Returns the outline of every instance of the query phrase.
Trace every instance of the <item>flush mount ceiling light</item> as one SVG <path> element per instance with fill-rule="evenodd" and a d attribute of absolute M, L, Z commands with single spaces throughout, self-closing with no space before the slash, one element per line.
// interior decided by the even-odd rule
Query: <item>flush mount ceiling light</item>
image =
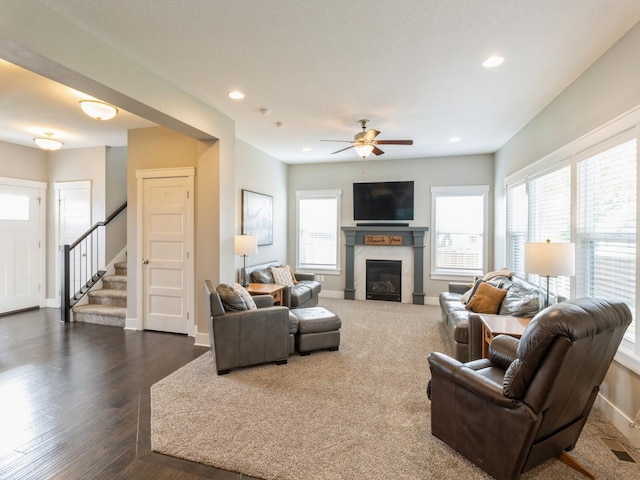
<path fill-rule="evenodd" d="M 491 68 L 496 67 L 500 65 L 505 61 L 504 57 L 497 55 L 495 55 L 488 58 L 482 63 L 483 67 L 487 68 Z"/>
<path fill-rule="evenodd" d="M 64 143 L 56 139 L 50 137 L 54 134 L 50 132 L 46 132 L 43 134 L 47 137 L 37 137 L 33 139 L 37 146 L 43 149 L 48 151 L 52 151 L 57 150 L 61 148 Z"/>
<path fill-rule="evenodd" d="M 92 118 L 104 121 L 109 120 L 115 117 L 118 113 L 118 109 L 114 106 L 104 102 L 95 100 L 83 100 L 79 102 L 80 106 L 84 112 L 86 114 Z"/>

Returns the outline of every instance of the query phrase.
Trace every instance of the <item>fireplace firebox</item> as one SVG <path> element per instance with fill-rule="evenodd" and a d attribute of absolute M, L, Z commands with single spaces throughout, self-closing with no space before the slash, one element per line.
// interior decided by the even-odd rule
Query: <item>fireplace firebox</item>
<path fill-rule="evenodd" d="M 401 293 L 402 265 L 402 261 L 392 260 L 378 260 L 366 259 L 366 299 L 371 300 L 377 300 L 401 302 L 402 297 Z"/>

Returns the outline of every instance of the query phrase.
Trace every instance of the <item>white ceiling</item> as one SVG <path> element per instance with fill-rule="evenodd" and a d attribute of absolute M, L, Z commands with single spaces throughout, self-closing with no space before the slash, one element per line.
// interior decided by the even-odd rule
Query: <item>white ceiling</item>
<path fill-rule="evenodd" d="M 319 142 L 323 139 L 351 140 L 359 130 L 359 118 L 371 119 L 369 127 L 382 131 L 378 139 L 414 139 L 414 146 L 382 146 L 385 153 L 379 159 L 426 157 L 495 152 L 633 26 L 640 21 L 640 0 L 241 0 L 134 0 L 37 0 L 42 4 L 172 83 L 235 120 L 237 137 L 287 163 L 359 160 L 352 150 L 329 155 L 346 144 Z M 149 124 L 126 112 L 111 123 L 79 121 L 79 108 L 70 105 L 62 87 L 42 87 L 40 79 L 26 81 L 17 68 L 0 62 L 0 140 L 31 145 L 31 133 L 21 131 L 30 126 L 54 127 L 65 133 L 65 148 L 87 146 L 93 140 L 109 145 L 123 145 L 126 129 Z M 503 66 L 485 70 L 480 62 L 494 53 L 506 57 Z M 35 92 L 50 92 L 46 114 L 35 110 Z M 227 91 L 240 88 L 247 96 L 242 102 L 229 100 Z M 259 113 L 263 107 L 272 111 L 268 117 Z M 462 137 L 459 143 L 448 142 L 451 136 Z M 113 135 L 101 140 L 95 135 L 103 133 Z"/>

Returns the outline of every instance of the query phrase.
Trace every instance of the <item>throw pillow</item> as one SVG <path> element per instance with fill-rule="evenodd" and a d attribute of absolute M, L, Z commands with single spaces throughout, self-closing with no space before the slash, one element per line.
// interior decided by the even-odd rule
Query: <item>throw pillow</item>
<path fill-rule="evenodd" d="M 525 317 L 534 316 L 540 310 L 539 297 L 538 292 L 526 288 L 518 284 L 514 283 L 508 288 L 506 296 L 501 305 L 500 312 L 501 315 L 523 316 Z"/>
<path fill-rule="evenodd" d="M 252 272 L 251 276 L 252 280 L 256 283 L 275 283 L 268 267 L 264 269 L 256 270 Z"/>
<path fill-rule="evenodd" d="M 253 310 L 257 309 L 256 304 L 252 296 L 243 286 L 238 283 L 234 283 L 233 288 L 234 292 L 242 298 L 246 305 L 249 310 Z"/>
<path fill-rule="evenodd" d="M 292 267 L 290 266 L 288 266 L 292 279 L 292 283 L 295 284 L 299 283 L 298 282 L 295 276 L 295 274 Z"/>
<path fill-rule="evenodd" d="M 293 284 L 293 280 L 291 276 L 290 271 L 288 266 L 280 266 L 276 267 L 270 267 L 271 275 L 273 276 L 274 282 L 278 285 L 288 286 Z"/>
<path fill-rule="evenodd" d="M 476 280 L 472 288 L 463 294 L 463 295 L 460 300 L 463 304 L 467 304 L 468 302 L 473 296 L 481 283 L 483 283 L 483 280 L 479 279 L 481 280 Z"/>
<path fill-rule="evenodd" d="M 215 289 L 220 297 L 222 303 L 225 311 L 240 311 L 247 310 L 248 308 L 245 302 L 234 290 L 231 286 L 225 284 L 221 284 Z"/>
<path fill-rule="evenodd" d="M 495 287 L 483 281 L 478 287 L 476 291 L 467 304 L 466 308 L 476 313 L 497 314 L 500 308 L 502 301 L 508 292 Z"/>

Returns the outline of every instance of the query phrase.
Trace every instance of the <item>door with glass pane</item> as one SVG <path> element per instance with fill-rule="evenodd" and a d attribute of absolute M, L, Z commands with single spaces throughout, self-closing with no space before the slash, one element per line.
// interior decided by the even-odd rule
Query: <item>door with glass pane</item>
<path fill-rule="evenodd" d="M 0 184 L 0 314 L 39 306 L 40 302 L 40 210 L 39 206 L 40 198 L 40 190 L 36 188 Z"/>

